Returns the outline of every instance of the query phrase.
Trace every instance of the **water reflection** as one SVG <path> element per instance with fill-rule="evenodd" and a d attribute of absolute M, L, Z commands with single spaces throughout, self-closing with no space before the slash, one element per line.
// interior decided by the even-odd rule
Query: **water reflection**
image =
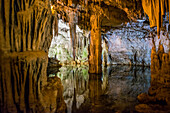
<path fill-rule="evenodd" d="M 9 59 L 8 57 L 4 58 L 1 57 L 0 68 L 0 112 L 3 113 L 9 112 L 13 113 L 22 112 L 31 112 L 29 113 L 36 112 L 65 112 L 65 105 L 62 94 L 62 86 L 61 81 L 58 77 L 54 77 L 48 78 L 47 75 L 47 69 L 48 57 L 46 53 L 35 52 L 24 53 L 24 52 L 16 55 L 16 57 L 14 53 Z M 40 56 L 42 57 L 37 57 Z"/>
<path fill-rule="evenodd" d="M 89 74 L 88 71 L 88 67 L 84 66 L 74 67 L 68 66 L 67 66 L 60 68 L 60 73 L 57 73 L 57 76 L 61 78 L 62 83 L 64 87 L 64 94 L 63 92 L 64 100 L 67 105 L 67 109 L 68 113 L 75 112 L 81 113 L 94 112 L 126 112 L 135 111 L 135 106 L 138 103 L 136 98 L 140 93 L 147 92 L 150 86 L 150 68 L 146 67 L 144 68 L 140 67 L 118 66 L 105 67 L 102 71 L 102 75 Z M 52 76 L 52 74 L 49 75 Z"/>
<path fill-rule="evenodd" d="M 158 54 L 152 54 L 151 71 L 149 67 L 128 66 L 124 66 L 120 65 L 108 67 L 102 67 L 102 75 L 90 74 L 88 72 L 88 66 L 64 66 L 59 69 L 59 71 L 48 71 L 52 73 L 47 76 L 47 67 L 48 59 L 46 54 L 38 53 L 35 54 L 31 52 L 28 54 L 30 55 L 22 53 L 16 56 L 14 54 L 12 57 L 1 60 L 0 64 L 0 73 L 1 71 L 0 80 L 0 112 L 56 112 L 81 113 L 86 113 L 91 112 L 95 113 L 112 112 L 145 112 L 147 111 L 152 112 L 159 111 L 164 112 L 168 112 L 170 103 L 169 102 L 170 97 L 169 96 L 170 92 L 169 91 L 169 58 L 167 53 L 163 53 L 159 52 Z M 156 53 L 154 47 L 151 53 Z M 162 54 L 162 60 L 158 55 L 161 56 L 160 54 Z"/>

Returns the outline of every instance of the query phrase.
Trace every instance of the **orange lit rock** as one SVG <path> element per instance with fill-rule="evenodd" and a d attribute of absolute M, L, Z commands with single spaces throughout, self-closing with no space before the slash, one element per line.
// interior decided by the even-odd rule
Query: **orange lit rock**
<path fill-rule="evenodd" d="M 50 4 L 49 0 L 29 0 L 25 1 L 23 0 L 19 1 L 9 0 L 2 0 L 1 3 L 2 4 L 0 7 L 2 10 L 0 21 L 0 38 L 1 36 L 0 45 L 0 51 L 3 52 L 13 52 L 34 51 L 44 51 L 48 52 L 50 45 L 52 37 L 52 33 L 51 14 L 51 9 L 49 4 Z"/>
<path fill-rule="evenodd" d="M 149 16 L 150 26 L 153 27 L 157 26 L 157 31 L 158 37 L 159 39 L 160 31 L 160 27 L 162 27 L 163 21 L 163 15 L 165 15 L 165 11 L 168 12 L 170 8 L 170 6 L 168 10 L 168 4 L 169 6 L 170 2 L 169 0 L 142 0 L 142 5 L 145 13 Z M 170 21 L 170 18 L 169 19 Z"/>
<path fill-rule="evenodd" d="M 99 10 L 95 10 L 98 8 L 94 8 L 94 14 L 92 14 L 90 18 L 91 28 L 90 46 L 89 51 L 89 73 L 101 73 L 102 71 L 101 65 L 102 63 L 101 56 L 102 52 L 101 41 L 101 19 L 100 14 L 96 11 L 100 11 Z"/>

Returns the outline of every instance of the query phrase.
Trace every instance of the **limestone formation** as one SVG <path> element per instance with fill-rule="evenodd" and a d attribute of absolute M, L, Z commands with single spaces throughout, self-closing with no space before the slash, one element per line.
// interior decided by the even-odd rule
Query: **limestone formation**
<path fill-rule="evenodd" d="M 162 44 L 160 44 L 159 47 L 158 51 L 156 52 L 155 48 L 152 49 L 151 66 L 151 85 L 149 89 L 148 93 L 143 93 L 137 96 L 138 100 L 143 104 L 140 104 L 135 107 L 138 112 L 143 112 L 147 110 L 149 112 L 170 112 L 170 102 L 169 104 L 170 98 L 170 89 L 169 91 L 170 85 L 170 64 L 169 55 L 166 53 L 164 53 L 164 49 Z"/>
<path fill-rule="evenodd" d="M 49 0 L 23 0 L 19 1 L 15 0 L 1 0 L 1 4 L 0 6 L 1 12 L 0 25 L 0 38 L 1 36 L 0 44 L 1 42 L 0 49 L 1 53 L 17 52 L 32 51 L 44 51 L 48 52 L 50 45 L 52 37 L 52 24 L 53 24 L 51 11 L 50 4 Z"/>
<path fill-rule="evenodd" d="M 170 5 L 170 1 L 168 0 L 142 0 L 142 5 L 145 13 L 149 16 L 150 26 L 153 27 L 157 26 L 157 34 L 160 35 L 160 27 L 162 27 L 163 23 L 163 17 L 166 13 L 167 18 L 168 17 L 167 13 L 169 12 L 170 7 L 168 9 L 169 4 Z M 169 24 L 170 22 L 170 17 L 169 19 Z"/>
<path fill-rule="evenodd" d="M 72 46 L 73 54 L 72 52 L 73 57 L 73 61 L 75 61 L 77 52 L 76 45 L 77 40 L 80 38 L 76 36 L 76 28 L 75 24 L 77 24 L 77 23 L 83 28 L 87 30 L 91 30 L 90 44 L 89 53 L 89 62 L 90 68 L 89 72 L 92 73 L 101 73 L 101 68 L 99 68 L 101 65 L 101 51 L 102 53 L 101 46 L 101 28 L 102 26 L 106 27 L 110 27 L 119 25 L 130 20 L 134 20 L 139 17 L 140 12 L 141 14 L 141 9 L 136 6 L 141 6 L 141 2 L 137 3 L 138 0 L 133 1 L 131 2 L 129 1 L 127 2 L 123 0 L 119 1 L 108 1 L 98 0 L 88 1 L 90 0 L 84 1 L 83 0 L 77 1 L 71 0 L 67 1 L 63 0 L 58 0 L 60 1 L 52 1 L 52 6 L 55 11 L 54 12 L 58 13 L 60 16 L 64 21 L 69 23 L 70 29 L 70 35 Z M 128 6 L 132 6 L 131 10 L 130 7 L 128 10 Z M 127 3 L 127 6 L 123 5 Z M 78 20 L 74 18 L 78 17 Z"/>
<path fill-rule="evenodd" d="M 93 12 L 95 14 L 91 15 L 90 19 L 91 27 L 91 35 L 90 40 L 89 55 L 89 73 L 100 73 L 102 72 L 101 65 L 102 62 L 101 57 L 102 50 L 101 45 L 101 24 L 100 26 L 101 22 L 100 23 L 101 19 L 102 13 L 101 11 L 103 11 L 99 9 L 101 8 L 96 5 L 92 6 L 94 7 Z"/>

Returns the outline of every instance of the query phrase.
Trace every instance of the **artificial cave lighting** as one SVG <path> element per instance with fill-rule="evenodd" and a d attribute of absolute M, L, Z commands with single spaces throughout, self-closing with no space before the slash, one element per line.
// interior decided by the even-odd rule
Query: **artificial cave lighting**
<path fill-rule="evenodd" d="M 90 113 L 155 113 L 170 113 L 170 24 L 170 19 L 169 15 L 170 9 L 170 0 L 0 0 L 0 34 L 1 38 L 0 43 L 0 112 L 3 113 Z"/>

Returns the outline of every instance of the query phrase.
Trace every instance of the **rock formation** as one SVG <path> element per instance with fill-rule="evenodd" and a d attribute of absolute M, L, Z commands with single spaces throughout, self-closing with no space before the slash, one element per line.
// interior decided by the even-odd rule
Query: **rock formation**
<path fill-rule="evenodd" d="M 168 11 L 169 13 L 170 7 L 167 7 L 170 5 L 170 1 L 168 0 L 142 0 L 142 5 L 145 13 L 149 16 L 150 26 L 153 27 L 157 26 L 157 34 L 160 35 L 160 27 L 162 27 L 163 23 L 163 17 L 166 13 L 167 19 L 168 17 L 168 13 L 167 15 Z M 169 24 L 170 22 L 170 17 L 169 19 Z"/>
<path fill-rule="evenodd" d="M 151 58 L 151 85 L 149 89 L 148 93 L 143 93 L 138 96 L 138 99 L 142 104 L 137 105 L 136 108 L 137 111 L 142 112 L 146 111 L 151 112 L 170 112 L 170 94 L 169 96 L 170 92 L 169 90 L 170 86 L 170 66 L 170 61 L 169 56 L 170 54 L 166 53 L 164 53 L 164 48 L 162 44 L 161 45 L 160 43 L 159 48 L 157 52 L 154 46 L 152 49 Z"/>
<path fill-rule="evenodd" d="M 76 36 L 76 28 L 75 24 L 77 23 L 78 24 L 83 28 L 91 31 L 90 41 L 89 56 L 89 62 L 90 68 L 89 72 L 92 73 L 101 73 L 101 69 L 100 67 L 102 62 L 101 61 L 101 55 L 102 51 L 101 46 L 101 28 L 102 26 L 107 27 L 116 26 L 122 24 L 123 22 L 127 22 L 130 20 L 134 20 L 140 16 L 141 10 L 138 6 L 142 4 L 139 1 L 138 5 L 136 0 L 132 2 L 127 2 L 123 0 L 114 2 L 115 1 L 106 1 L 100 0 L 88 1 L 90 0 L 84 1 L 83 0 L 77 1 L 71 0 L 67 1 L 63 0 L 58 0 L 60 1 L 51 1 L 54 12 L 58 13 L 58 17 L 62 18 L 64 21 L 69 22 L 70 30 L 70 35 L 72 46 L 73 54 L 73 60 L 75 61 L 77 52 L 76 49 L 76 43 L 78 39 L 79 41 L 79 37 Z M 129 8 L 129 9 L 126 7 L 132 7 L 131 9 Z M 78 20 L 74 18 L 78 17 Z M 125 4 L 129 5 L 125 6 Z"/>
<path fill-rule="evenodd" d="M 65 105 L 62 94 L 62 87 L 60 79 L 58 77 L 48 78 L 47 77 L 48 52 L 52 38 L 53 29 L 53 25 L 57 29 L 57 21 L 55 15 L 52 15 L 50 5 L 50 1 L 48 0 L 1 0 L 0 11 L 0 38 L 1 36 L 0 45 L 0 50 L 1 54 L 0 59 L 0 82 L 1 80 L 0 89 L 0 112 L 61 112 L 65 112 Z"/>
<path fill-rule="evenodd" d="M 1 0 L 1 4 L 0 9 L 1 9 L 0 28 L 0 32 L 1 42 L 0 49 L 1 53 L 17 52 L 32 51 L 44 51 L 48 52 L 50 45 L 52 37 L 52 27 L 53 21 L 54 19 L 52 18 L 50 4 L 49 0 L 23 0 L 19 1 L 15 0 Z"/>

